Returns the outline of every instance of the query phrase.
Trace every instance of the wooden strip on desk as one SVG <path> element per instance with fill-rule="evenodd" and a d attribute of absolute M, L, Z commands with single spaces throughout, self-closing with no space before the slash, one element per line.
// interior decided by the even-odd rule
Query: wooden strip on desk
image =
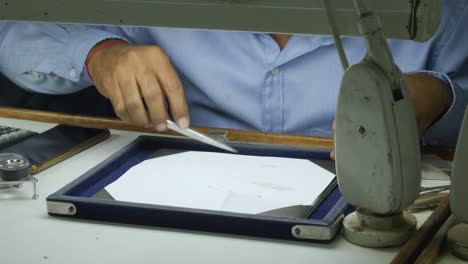
<path fill-rule="evenodd" d="M 446 240 L 448 230 L 452 227 L 455 220 L 454 216 L 452 214 L 444 224 L 439 230 L 432 240 L 417 259 L 415 264 L 429 264 L 436 263 L 439 256 Z"/>
<path fill-rule="evenodd" d="M 71 125 L 85 127 L 110 129 L 132 131 L 168 135 L 179 135 L 171 131 L 160 133 L 154 130 L 136 126 L 126 123 L 118 119 L 93 116 L 75 115 L 26 109 L 0 107 L 0 117 L 11 118 L 35 121 Z M 275 144 L 295 146 L 333 148 L 333 140 L 329 138 L 323 138 L 306 136 L 269 133 L 252 131 L 248 131 L 225 129 L 228 131 L 227 138 L 230 141 L 270 144 Z M 212 130 L 225 130 L 217 128 L 197 127 L 194 126 L 193 129 L 205 133 Z"/>
<path fill-rule="evenodd" d="M 448 196 L 441 201 L 439 205 L 434 211 L 431 215 L 409 240 L 402 247 L 396 257 L 392 260 L 391 264 L 411 263 L 415 262 L 421 253 L 431 241 L 435 235 L 448 218 L 450 214 L 449 205 L 449 201 Z"/>
<path fill-rule="evenodd" d="M 424 155 L 425 154 L 432 154 L 436 155 L 445 160 L 449 160 L 451 161 L 454 159 L 455 151 L 454 149 L 443 149 L 432 147 L 426 147 L 422 149 Z"/>
<path fill-rule="evenodd" d="M 115 118 L 108 118 L 95 116 L 75 115 L 69 114 L 16 108 L 0 107 L 0 117 L 37 121 L 95 128 L 122 130 L 157 134 L 168 135 L 179 135 L 171 131 L 161 133 L 153 130 L 129 124 Z M 333 148 L 333 139 L 307 136 L 269 133 L 263 132 L 235 130 L 225 129 L 228 131 L 227 139 L 231 141 L 255 143 L 287 145 L 293 146 L 314 147 Z M 428 148 L 423 148 L 422 152 L 426 154 L 435 154 L 444 159 L 449 160 L 453 160 L 454 153 L 454 149 Z M 211 130 L 224 130 L 218 128 L 198 127 L 194 126 L 192 128 L 201 132 L 206 133 Z"/>

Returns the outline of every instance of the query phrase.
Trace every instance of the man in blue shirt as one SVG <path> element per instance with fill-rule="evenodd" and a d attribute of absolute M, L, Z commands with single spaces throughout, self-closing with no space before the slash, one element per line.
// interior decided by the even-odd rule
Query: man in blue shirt
<path fill-rule="evenodd" d="M 272 34 L 160 28 L 148 28 L 41 24 L 8 22 L 1 25 L 0 48 L 0 71 L 24 89 L 45 93 L 70 93 L 94 85 L 101 94 L 110 99 L 118 116 L 125 121 L 165 131 L 166 100 L 172 117 L 182 128 L 192 124 L 207 126 L 320 136 L 330 137 L 342 72 L 332 39 L 324 36 Z M 442 23 L 435 37 L 424 43 L 396 40 L 389 40 L 397 64 L 407 73 L 406 78 L 413 101 L 423 142 L 438 145 L 454 146 L 468 97 L 468 31 L 468 3 L 464 0 L 442 0 Z M 358 38 L 342 38 L 350 63 L 356 63 L 362 59 L 366 51 L 365 40 Z"/>

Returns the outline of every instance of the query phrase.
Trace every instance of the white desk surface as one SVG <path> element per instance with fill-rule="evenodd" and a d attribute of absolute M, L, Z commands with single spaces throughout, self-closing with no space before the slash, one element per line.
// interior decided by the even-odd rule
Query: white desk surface
<path fill-rule="evenodd" d="M 21 192 L 10 193 L 0 192 L 0 263 L 5 264 L 23 263 L 27 264 L 44 263 L 70 264 L 75 263 L 80 264 L 91 263 L 108 264 L 177 263 L 339 263 L 388 263 L 396 254 L 399 249 L 370 249 L 356 246 L 347 242 L 340 236 L 329 244 L 300 243 L 274 240 L 255 239 L 243 237 L 157 228 L 151 228 L 86 221 L 71 220 L 48 216 L 46 208 L 45 198 L 84 173 L 136 138 L 140 134 L 113 130 L 111 138 L 59 164 L 36 175 L 39 181 L 38 186 L 39 200 L 31 200 L 32 188 L 26 184 Z M 42 132 L 54 125 L 28 121 L 0 118 L 0 124 Z M 448 253 L 444 253 L 438 263 L 459 263 L 460 261 Z M 429 213 L 417 214 L 419 225 L 423 222 Z"/>

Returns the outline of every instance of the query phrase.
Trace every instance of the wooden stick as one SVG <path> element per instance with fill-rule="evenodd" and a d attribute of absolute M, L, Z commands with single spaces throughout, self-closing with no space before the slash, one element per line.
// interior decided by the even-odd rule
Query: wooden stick
<path fill-rule="evenodd" d="M 121 130 L 168 135 L 179 135 L 170 131 L 161 133 L 154 130 L 136 126 L 126 123 L 118 119 L 92 116 L 76 115 L 26 109 L 0 107 L 0 117 L 28 120 L 43 122 L 71 125 L 85 127 Z M 279 134 L 260 132 L 201 127 L 191 127 L 196 130 L 205 133 L 215 130 L 224 130 L 228 131 L 227 138 L 230 141 L 270 144 L 275 144 L 308 147 L 319 147 L 329 149 L 333 148 L 333 140 L 329 138 L 312 137 L 308 136 L 292 135 Z"/>
<path fill-rule="evenodd" d="M 434 211 L 431 215 L 409 240 L 405 243 L 391 263 L 397 264 L 406 263 L 414 263 L 418 257 L 421 253 L 431 241 L 435 235 L 448 218 L 450 214 L 449 205 L 449 201 L 448 196 L 441 201 L 439 205 Z"/>
<path fill-rule="evenodd" d="M 430 264 L 435 263 L 439 255 L 446 238 L 448 231 L 453 225 L 455 219 L 452 214 L 447 220 L 437 233 L 429 244 L 417 259 L 415 264 Z"/>
<path fill-rule="evenodd" d="M 71 125 L 85 127 L 110 129 L 131 131 L 167 135 L 179 135 L 171 131 L 160 133 L 152 129 L 148 129 L 129 124 L 115 118 L 109 118 L 93 116 L 77 115 L 68 114 L 34 110 L 17 108 L 0 107 L 0 117 L 11 118 L 61 124 Z M 204 133 L 215 130 L 228 130 L 227 139 L 233 142 L 243 142 L 284 145 L 308 147 L 317 147 L 333 149 L 333 139 L 307 136 L 269 133 L 264 132 L 248 131 L 202 127 L 191 127 L 194 129 Z M 427 148 L 423 148 L 422 152 L 426 154 L 435 154 L 446 160 L 453 160 L 454 153 L 454 149 Z"/>

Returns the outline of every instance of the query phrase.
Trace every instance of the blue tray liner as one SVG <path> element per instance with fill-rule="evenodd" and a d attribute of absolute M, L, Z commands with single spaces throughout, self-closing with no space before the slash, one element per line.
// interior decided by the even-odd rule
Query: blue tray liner
<path fill-rule="evenodd" d="M 162 148 L 189 149 L 201 151 L 223 152 L 209 146 L 195 142 L 185 142 L 178 140 L 165 139 L 163 140 L 153 137 L 142 136 L 135 141 L 135 143 L 106 166 L 98 171 L 91 177 L 86 178 L 83 182 L 68 190 L 64 195 L 79 197 L 90 197 L 111 183 L 116 180 L 132 167 L 148 158 L 153 153 L 157 150 Z M 265 156 L 288 157 L 306 159 L 329 159 L 329 152 L 319 152 L 303 151 L 291 149 L 271 149 L 253 146 L 237 146 L 233 144 L 239 152 L 239 154 L 261 156 Z M 308 219 L 315 220 L 323 220 L 330 212 L 331 207 L 334 207 L 343 198 L 338 188 L 335 188 L 329 195 L 315 210 Z M 352 208 L 348 206 L 347 211 L 352 211 Z"/>

